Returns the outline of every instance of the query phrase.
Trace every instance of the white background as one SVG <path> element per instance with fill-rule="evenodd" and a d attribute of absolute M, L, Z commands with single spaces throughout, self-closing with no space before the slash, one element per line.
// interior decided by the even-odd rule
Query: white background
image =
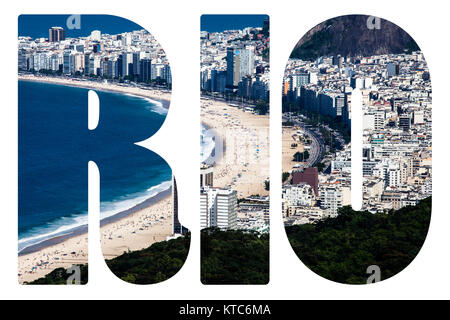
<path fill-rule="evenodd" d="M 450 242 L 450 214 L 448 206 L 447 147 L 449 110 L 448 97 L 449 65 L 448 17 L 444 2 L 410 1 L 404 4 L 394 1 L 234 1 L 108 1 L 25 1 L 3 2 L 1 16 L 1 87 L 0 122 L 1 154 L 0 267 L 0 298 L 96 299 L 100 298 L 135 299 L 342 299 L 449 298 L 450 277 L 447 276 L 450 257 L 448 246 Z M 146 144 L 169 162 L 178 179 L 180 221 L 192 231 L 191 249 L 185 265 L 179 273 L 169 280 L 156 285 L 138 286 L 125 283 L 114 276 L 106 266 L 101 255 L 98 231 L 92 223 L 90 229 L 89 284 L 85 286 L 20 286 L 17 281 L 17 18 L 20 14 L 113 14 L 132 20 L 152 33 L 165 49 L 171 65 L 173 80 L 173 96 L 169 114 L 163 128 Z M 434 161 L 432 220 L 428 237 L 420 253 L 410 266 L 393 278 L 373 285 L 352 286 L 339 284 L 323 279 L 307 269 L 295 255 L 289 244 L 283 228 L 279 195 L 281 191 L 281 80 L 288 57 L 295 44 L 310 28 L 327 19 L 344 14 L 363 14 L 379 16 L 397 24 L 414 38 L 424 52 L 430 71 L 433 88 Z M 271 272 L 269 285 L 256 286 L 203 286 L 200 281 L 198 170 L 199 152 L 199 44 L 200 15 L 214 13 L 268 14 L 270 18 L 271 48 L 271 192 Z M 97 196 L 98 178 L 94 173 L 90 182 L 90 200 Z M 98 210 L 91 210 L 90 219 L 93 223 L 98 216 Z M 95 208 L 95 202 L 91 201 L 90 209 Z"/>

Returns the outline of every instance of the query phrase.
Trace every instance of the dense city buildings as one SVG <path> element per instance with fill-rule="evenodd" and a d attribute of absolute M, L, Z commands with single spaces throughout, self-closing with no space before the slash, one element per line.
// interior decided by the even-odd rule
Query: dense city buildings
<path fill-rule="evenodd" d="M 269 42 L 268 33 L 264 31 L 264 27 L 250 27 L 242 30 L 226 30 L 222 32 L 201 32 L 201 66 L 200 75 L 202 92 L 211 94 L 235 96 L 247 100 L 256 101 L 260 100 L 264 101 L 268 101 L 269 97 L 269 69 L 268 54 Z"/>
<path fill-rule="evenodd" d="M 53 75 L 94 79 L 104 79 L 121 82 L 129 81 L 166 87 L 171 87 L 172 81 L 170 67 L 165 54 L 161 47 L 151 34 L 144 30 L 140 30 L 114 35 L 104 34 L 97 30 L 92 31 L 88 37 L 66 38 L 65 30 L 60 27 L 52 27 L 49 31 L 49 38 L 43 38 L 19 37 L 18 54 L 18 66 L 19 72 L 26 72 L 41 73 L 47 75 Z"/>
<path fill-rule="evenodd" d="M 338 209 L 351 204 L 350 194 L 351 178 L 351 147 L 341 136 L 350 132 L 352 117 L 352 93 L 355 88 L 360 89 L 362 94 L 363 115 L 361 120 L 363 125 L 363 209 L 375 213 L 417 204 L 421 200 L 431 196 L 432 187 L 431 146 L 431 134 L 432 90 L 427 65 L 421 52 L 415 51 L 411 53 L 375 55 L 366 57 L 321 56 L 313 61 L 290 59 L 287 65 L 283 85 L 283 107 L 284 129 L 295 133 L 291 136 L 305 146 L 314 155 L 318 146 L 314 144 L 316 138 L 323 140 L 324 150 L 314 163 L 305 161 L 289 167 L 284 167 L 283 171 L 290 174 L 290 179 L 283 185 L 283 212 L 286 225 L 310 223 L 326 217 L 336 217 Z M 311 175 L 311 169 L 319 170 L 317 178 Z M 311 117 L 316 119 L 316 128 L 310 125 Z M 315 180 L 319 184 L 316 190 Z"/>
<path fill-rule="evenodd" d="M 201 228 L 219 228 L 223 230 L 241 230 L 265 233 L 269 232 L 269 206 L 268 187 L 268 172 L 263 169 L 268 161 L 268 137 L 269 65 L 268 57 L 269 49 L 269 25 L 268 17 L 260 27 L 248 27 L 242 30 L 226 30 L 219 32 L 201 31 L 201 49 L 200 84 L 202 95 L 201 109 L 203 130 L 201 137 L 203 161 L 200 166 L 200 180 Z M 222 139 L 228 142 L 221 159 L 216 159 Z M 205 131 L 214 131 L 211 139 Z M 212 144 L 212 148 L 207 147 Z"/>

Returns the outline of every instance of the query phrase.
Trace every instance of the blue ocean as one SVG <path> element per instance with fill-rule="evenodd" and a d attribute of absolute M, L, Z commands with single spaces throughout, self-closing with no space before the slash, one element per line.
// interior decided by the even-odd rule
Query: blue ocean
<path fill-rule="evenodd" d="M 56 15 L 42 15 L 26 14 L 18 16 L 18 32 L 19 36 L 29 36 L 33 38 L 48 37 L 49 35 L 48 31 L 50 27 L 57 26 L 63 27 L 66 31 L 66 37 L 69 38 L 85 37 L 90 35 L 93 30 L 100 30 L 102 33 L 115 34 L 143 29 L 144 28 L 128 19 L 112 15 L 93 15 L 89 14 L 85 15 L 81 15 L 80 24 L 80 29 L 69 29 L 66 24 L 67 18 L 71 15 L 54 14 Z"/>
<path fill-rule="evenodd" d="M 241 30 L 248 27 L 262 27 L 264 20 L 270 17 L 267 15 L 251 14 L 206 14 L 201 16 L 201 30 L 211 32 L 221 32 L 225 30 Z"/>
<path fill-rule="evenodd" d="M 100 99 L 100 119 L 97 128 L 92 131 L 88 131 L 88 89 L 58 85 L 24 81 L 19 81 L 19 161 L 18 165 L 19 191 L 19 252 L 27 247 L 66 233 L 87 223 L 88 193 L 88 163 L 91 159 L 99 166 L 101 189 L 101 219 L 109 217 L 133 206 L 171 187 L 172 172 L 167 163 L 156 153 L 133 144 L 146 139 L 156 133 L 164 121 L 167 112 L 159 102 L 129 95 L 100 91 L 96 91 Z"/>

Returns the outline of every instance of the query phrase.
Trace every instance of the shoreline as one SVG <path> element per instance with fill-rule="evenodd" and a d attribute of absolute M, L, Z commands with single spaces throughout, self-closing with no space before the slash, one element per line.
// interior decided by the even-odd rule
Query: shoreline
<path fill-rule="evenodd" d="M 172 219 L 173 215 L 172 194 L 172 187 L 126 210 L 120 212 L 113 216 L 101 220 L 100 227 L 101 248 L 105 261 L 121 255 L 126 252 L 139 250 L 149 247 L 154 243 L 166 240 L 172 233 Z M 20 284 L 33 281 L 46 275 L 57 268 L 67 268 L 75 264 L 88 264 L 88 239 L 87 226 L 82 226 L 77 232 L 51 239 L 45 245 L 39 244 L 34 248 L 38 250 L 24 254 L 20 254 L 18 258 L 18 279 Z"/>
<path fill-rule="evenodd" d="M 210 100 L 205 101 L 201 100 L 201 124 L 215 132 L 216 136 L 220 137 L 226 147 L 221 158 L 216 161 L 214 165 L 214 178 L 213 187 L 224 188 L 230 187 L 238 192 L 238 198 L 242 198 L 258 194 L 264 196 L 270 194 L 265 188 L 264 182 L 270 176 L 269 167 L 269 159 L 270 143 L 268 134 L 269 132 L 269 115 L 258 115 L 230 105 L 225 102 Z"/>
<path fill-rule="evenodd" d="M 64 234 L 55 236 L 24 248 L 18 252 L 18 257 L 34 253 L 55 245 L 59 244 L 69 239 L 73 238 L 77 236 L 83 235 L 88 233 L 88 225 L 84 225 L 76 227 L 69 230 Z M 126 218 L 130 215 L 138 211 L 149 207 L 170 196 L 172 192 L 172 187 L 167 188 L 169 189 L 164 190 L 157 194 L 147 199 L 142 202 L 137 204 L 132 207 L 119 212 L 111 216 L 104 218 L 100 220 L 100 228 L 107 225 L 121 220 Z"/>
<path fill-rule="evenodd" d="M 214 165 L 224 157 L 226 152 L 226 137 L 222 136 L 214 129 L 212 129 L 210 125 L 206 123 L 201 120 L 201 126 L 203 126 L 206 130 L 207 131 L 211 131 L 214 135 L 214 146 L 207 158 L 203 161 L 200 162 L 203 163 L 214 166 Z M 219 137 L 222 141 L 222 156 L 218 159 L 216 159 L 216 152 L 215 154 L 216 148 L 216 137 Z M 213 160 L 210 159 L 213 157 Z"/>
<path fill-rule="evenodd" d="M 171 93 L 164 92 L 158 89 L 144 89 L 138 86 L 123 85 L 119 85 L 115 83 L 85 80 L 81 80 L 77 78 L 71 78 L 43 76 L 39 76 L 28 74 L 26 75 L 18 75 L 18 81 L 28 81 L 75 87 L 115 93 L 126 94 L 146 99 L 153 100 L 153 102 L 161 103 L 162 107 L 168 110 L 170 105 L 170 101 Z"/>
<path fill-rule="evenodd" d="M 102 251 L 105 259 L 110 259 L 129 251 L 144 249 L 156 242 L 166 240 L 168 236 L 172 235 L 173 223 L 171 218 L 173 214 L 172 196 L 172 186 L 166 189 L 129 208 L 116 213 L 99 221 L 101 234 Z M 21 249 L 18 253 L 18 277 L 19 283 L 30 282 L 44 276 L 57 268 L 62 267 L 66 268 L 74 264 L 84 264 L 88 262 L 88 224 L 77 226 L 64 232 Z M 159 90 L 143 89 L 137 86 L 122 86 L 115 84 L 102 82 L 53 77 L 28 75 L 18 75 L 18 80 L 90 89 L 128 95 L 149 100 L 149 102 L 167 110 L 170 103 L 170 93 Z"/>

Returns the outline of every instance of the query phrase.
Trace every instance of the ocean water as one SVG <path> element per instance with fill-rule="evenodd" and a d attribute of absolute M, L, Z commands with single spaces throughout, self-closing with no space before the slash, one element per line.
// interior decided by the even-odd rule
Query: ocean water
<path fill-rule="evenodd" d="M 36 15 L 27 14 L 18 16 L 18 36 L 29 36 L 33 38 L 39 38 L 41 37 L 48 38 L 49 34 L 49 29 L 54 26 L 59 26 L 65 29 L 67 38 L 85 37 L 90 35 L 93 30 L 99 30 L 103 33 L 114 34 L 119 34 L 125 32 L 129 32 L 144 29 L 144 28 L 130 20 L 126 19 L 128 17 L 122 17 L 111 15 L 81 15 L 80 20 L 80 29 L 69 29 L 66 24 L 67 19 L 70 15 L 57 14 L 53 15 Z"/>
<path fill-rule="evenodd" d="M 213 154 L 213 152 L 215 147 L 215 143 L 213 131 L 209 131 L 207 127 L 201 124 L 200 129 L 200 163 L 205 163 L 212 164 L 213 162 L 212 158 L 209 157 Z"/>
<path fill-rule="evenodd" d="M 265 19 L 269 18 L 269 15 L 249 14 L 206 14 L 201 16 L 201 30 L 211 32 L 221 32 L 225 30 L 241 30 L 248 27 L 262 27 Z"/>
<path fill-rule="evenodd" d="M 19 170 L 18 174 L 19 182 L 19 250 L 72 230 L 87 223 L 88 193 L 88 161 L 95 161 L 100 171 L 101 218 L 106 218 L 131 207 L 154 195 L 171 187 L 172 172 L 168 164 L 154 152 L 132 144 L 146 139 L 155 133 L 164 122 L 167 112 L 159 102 L 128 95 L 109 92 L 97 91 L 100 101 L 100 120 L 96 130 L 90 132 L 87 127 L 88 111 L 88 89 L 57 85 L 23 81 L 19 81 Z"/>

